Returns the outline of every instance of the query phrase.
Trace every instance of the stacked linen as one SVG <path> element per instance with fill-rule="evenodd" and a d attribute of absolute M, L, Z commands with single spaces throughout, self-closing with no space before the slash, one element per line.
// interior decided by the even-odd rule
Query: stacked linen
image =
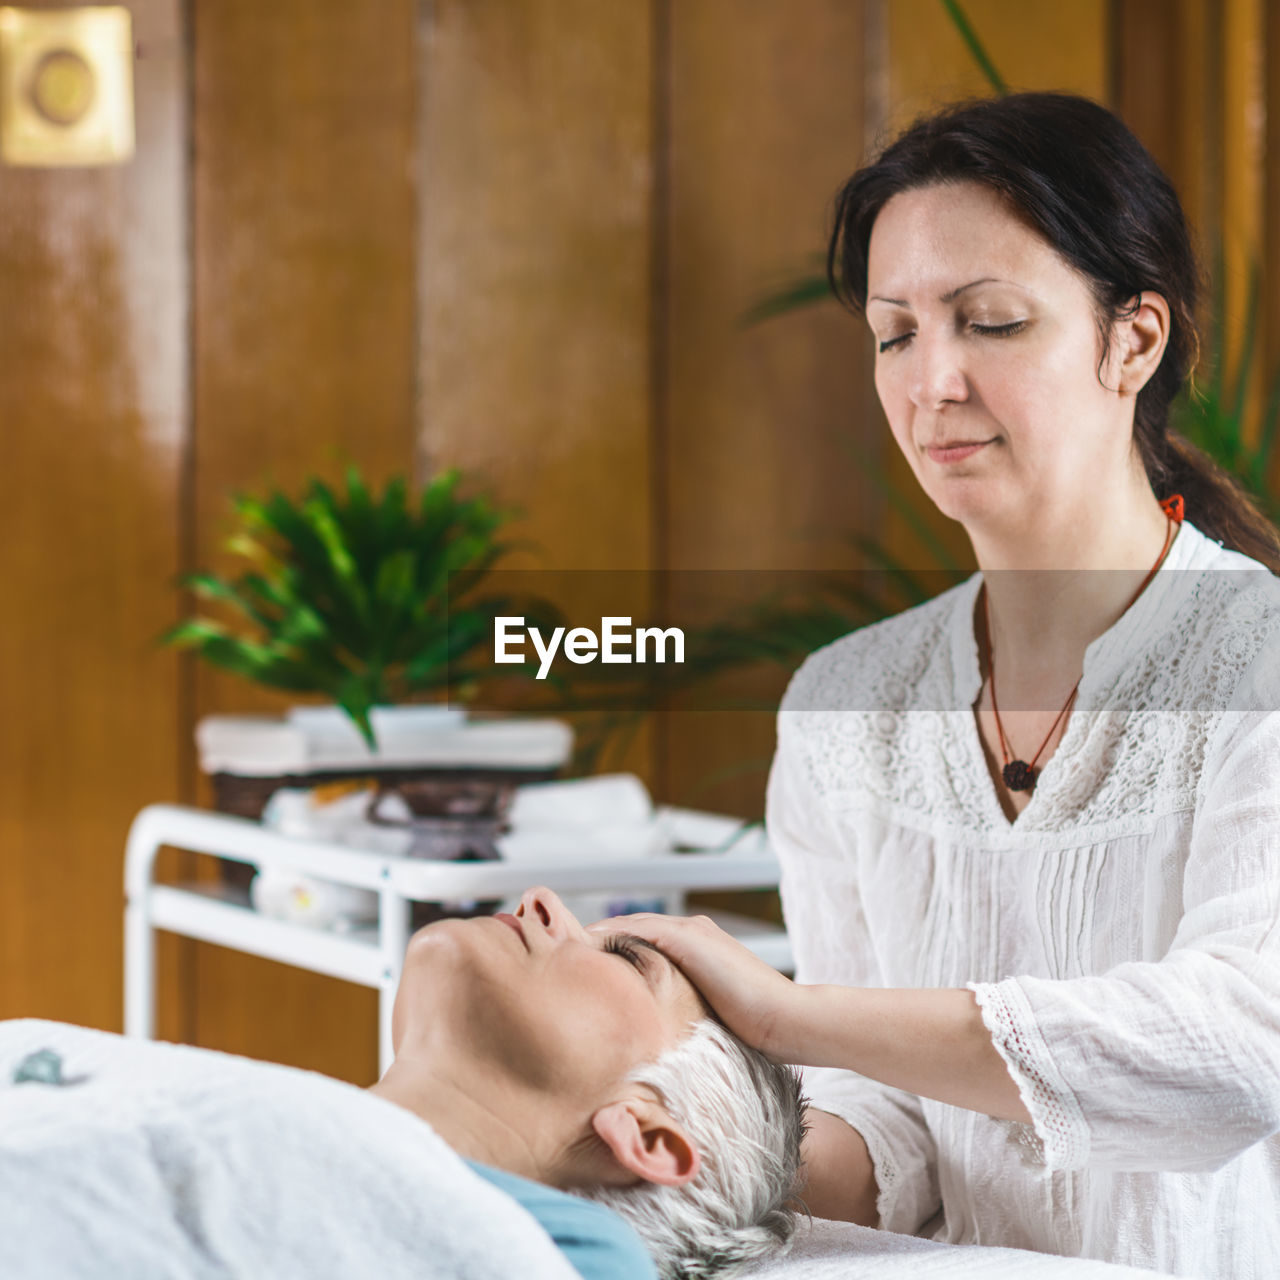
<path fill-rule="evenodd" d="M 633 774 L 611 774 L 569 781 L 525 785 L 516 791 L 509 818 L 512 832 L 498 841 L 503 857 L 515 862 L 554 860 L 646 857 L 678 850 L 759 852 L 751 833 L 763 834 L 762 824 L 746 824 L 742 819 L 671 806 L 655 807 L 642 781 Z"/>
<path fill-rule="evenodd" d="M 435 706 L 373 708 L 371 720 L 379 748 L 371 752 L 346 713 L 335 707 L 297 707 L 284 717 L 262 715 L 208 716 L 198 722 L 196 735 L 202 769 L 209 774 L 223 772 L 247 778 L 378 767 L 425 768 L 558 769 L 570 759 L 573 737 L 571 726 L 555 719 L 469 719 L 461 710 Z"/>
<path fill-rule="evenodd" d="M 648 857 L 669 851 L 668 835 L 657 820 L 647 789 L 639 778 L 631 774 L 612 774 L 572 780 L 531 784 L 516 789 L 508 814 L 509 831 L 496 840 L 501 857 L 515 864 L 575 860 L 594 861 Z"/>
<path fill-rule="evenodd" d="M 511 832 L 496 841 L 504 860 L 529 866 L 532 885 L 546 878 L 545 867 L 581 861 L 597 863 L 662 856 L 677 851 L 710 851 L 746 854 L 762 852 L 763 827 L 746 825 L 741 819 L 674 807 L 655 807 L 642 781 L 633 774 L 612 774 L 571 781 L 527 785 L 517 790 L 510 814 Z M 561 894 L 566 905 L 584 924 L 610 916 L 645 911 L 679 914 L 684 911 L 684 896 L 677 891 L 649 890 L 629 892 Z M 504 904 L 505 910 L 514 910 L 515 901 Z"/>
<path fill-rule="evenodd" d="M 376 790 L 370 785 L 330 784 L 319 788 L 279 789 L 270 797 L 262 816 L 263 825 L 285 836 L 343 845 L 396 856 L 406 853 L 413 840 L 410 831 L 370 823 L 365 815 Z M 378 896 L 370 890 L 337 884 L 291 869 L 266 869 L 258 872 L 250 886 L 250 901 L 261 914 L 292 923 L 345 932 L 377 920 Z M 407 805 L 401 796 L 391 792 L 383 797 L 379 812 L 403 822 L 411 816 Z"/>
<path fill-rule="evenodd" d="M 508 812 L 508 830 L 495 840 L 503 860 L 528 869 L 530 886 L 548 878 L 547 867 L 584 862 L 594 864 L 650 858 L 681 849 L 755 851 L 762 833 L 737 819 L 673 808 L 655 808 L 642 781 L 636 775 L 621 773 L 580 779 L 530 784 L 516 788 Z M 337 784 L 323 789 L 281 789 L 272 796 L 263 815 L 264 824 L 282 834 L 399 855 L 407 852 L 413 835 L 407 830 L 370 823 L 366 816 L 370 790 Z M 377 896 L 372 891 L 341 886 L 292 870 L 260 872 L 251 886 L 251 900 L 263 915 L 313 927 L 346 930 L 371 922 L 377 918 Z M 570 895 L 565 904 L 585 921 L 633 911 L 682 911 L 681 895 L 659 891 L 627 894 L 617 892 Z M 404 822 L 412 816 L 403 799 L 393 792 L 382 796 L 380 814 Z"/>
<path fill-rule="evenodd" d="M 643 782 L 633 774 L 614 774 L 567 781 L 532 784 L 517 789 L 509 813 L 509 831 L 496 841 L 503 860 L 528 867 L 531 885 L 547 880 L 546 865 L 585 862 L 595 864 L 660 856 L 671 851 L 670 833 L 658 818 Z M 673 911 L 681 909 L 680 895 L 657 892 L 628 894 L 617 892 L 561 894 L 567 908 L 586 924 L 606 916 L 638 911 Z M 513 911 L 519 900 L 510 900 L 503 909 Z"/>

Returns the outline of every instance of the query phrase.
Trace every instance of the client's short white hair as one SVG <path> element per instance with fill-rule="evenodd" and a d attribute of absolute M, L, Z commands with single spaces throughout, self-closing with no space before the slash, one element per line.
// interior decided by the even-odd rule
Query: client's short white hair
<path fill-rule="evenodd" d="M 726 1273 L 790 1240 L 797 1216 L 787 1205 L 798 1190 L 804 1106 L 798 1074 L 745 1045 L 713 1018 L 703 1018 L 686 1038 L 654 1061 L 633 1071 L 629 1078 L 653 1088 L 674 1120 L 684 1127 L 700 1153 L 701 1166 L 695 1178 L 677 1187 L 646 1182 L 626 1187 L 599 1187 L 580 1190 L 578 1194 L 616 1210 L 643 1238 L 664 1280 L 691 1279 Z"/>

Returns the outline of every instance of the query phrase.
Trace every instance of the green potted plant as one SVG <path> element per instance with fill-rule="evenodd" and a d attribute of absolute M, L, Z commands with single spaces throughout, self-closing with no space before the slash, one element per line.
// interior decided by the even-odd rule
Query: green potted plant
<path fill-rule="evenodd" d="M 326 696 L 355 726 L 371 751 L 378 749 L 375 726 L 382 709 L 449 694 L 470 698 L 486 668 L 495 615 L 518 612 L 546 618 L 555 612 L 543 602 L 482 595 L 478 589 L 495 562 L 515 545 L 498 541 L 496 534 L 515 512 L 497 509 L 486 496 L 461 497 L 457 470 L 439 473 L 414 500 L 403 477 L 392 478 L 379 496 L 371 493 L 356 468 L 347 469 L 345 494 L 313 478 L 299 499 L 275 491 L 265 498 L 241 493 L 232 500 L 240 525 L 224 545 L 246 565 L 234 578 L 200 571 L 179 580 L 233 621 L 202 615 L 182 621 L 159 638 L 162 644 L 195 651 L 210 664 L 267 687 Z M 430 714 L 457 718 L 459 713 L 442 706 Z"/>

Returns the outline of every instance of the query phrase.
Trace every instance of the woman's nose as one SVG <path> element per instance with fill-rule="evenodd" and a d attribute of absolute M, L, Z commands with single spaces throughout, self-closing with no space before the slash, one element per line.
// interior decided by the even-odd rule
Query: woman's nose
<path fill-rule="evenodd" d="M 582 926 L 554 892 L 543 885 L 525 891 L 514 914 L 519 918 L 536 923 L 557 939 L 586 936 Z"/>
<path fill-rule="evenodd" d="M 959 402 L 968 398 L 967 381 L 957 345 L 944 335 L 918 335 L 913 344 L 909 393 L 914 404 L 923 410 L 933 410 L 948 402 Z"/>

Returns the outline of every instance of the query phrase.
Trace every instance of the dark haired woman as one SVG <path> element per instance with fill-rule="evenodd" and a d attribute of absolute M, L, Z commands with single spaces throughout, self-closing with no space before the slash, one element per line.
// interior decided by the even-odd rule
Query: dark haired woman
<path fill-rule="evenodd" d="M 837 291 L 865 316 L 876 341 L 876 387 L 894 436 L 928 497 L 969 535 L 981 572 L 930 602 L 856 632 L 812 655 L 792 680 L 781 711 L 768 795 L 768 830 L 783 864 L 783 899 L 801 987 L 786 982 L 705 921 L 627 920 L 681 963 L 732 1028 L 776 1056 L 809 1065 L 808 1205 L 816 1213 L 955 1242 L 1018 1246 L 1202 1277 L 1280 1276 L 1280 580 L 1280 537 L 1231 480 L 1167 429 L 1168 407 L 1195 362 L 1196 266 L 1180 205 L 1168 181 L 1127 127 L 1100 105 L 1065 94 L 1024 94 L 955 106 L 916 123 L 841 190 L 830 260 Z"/>

